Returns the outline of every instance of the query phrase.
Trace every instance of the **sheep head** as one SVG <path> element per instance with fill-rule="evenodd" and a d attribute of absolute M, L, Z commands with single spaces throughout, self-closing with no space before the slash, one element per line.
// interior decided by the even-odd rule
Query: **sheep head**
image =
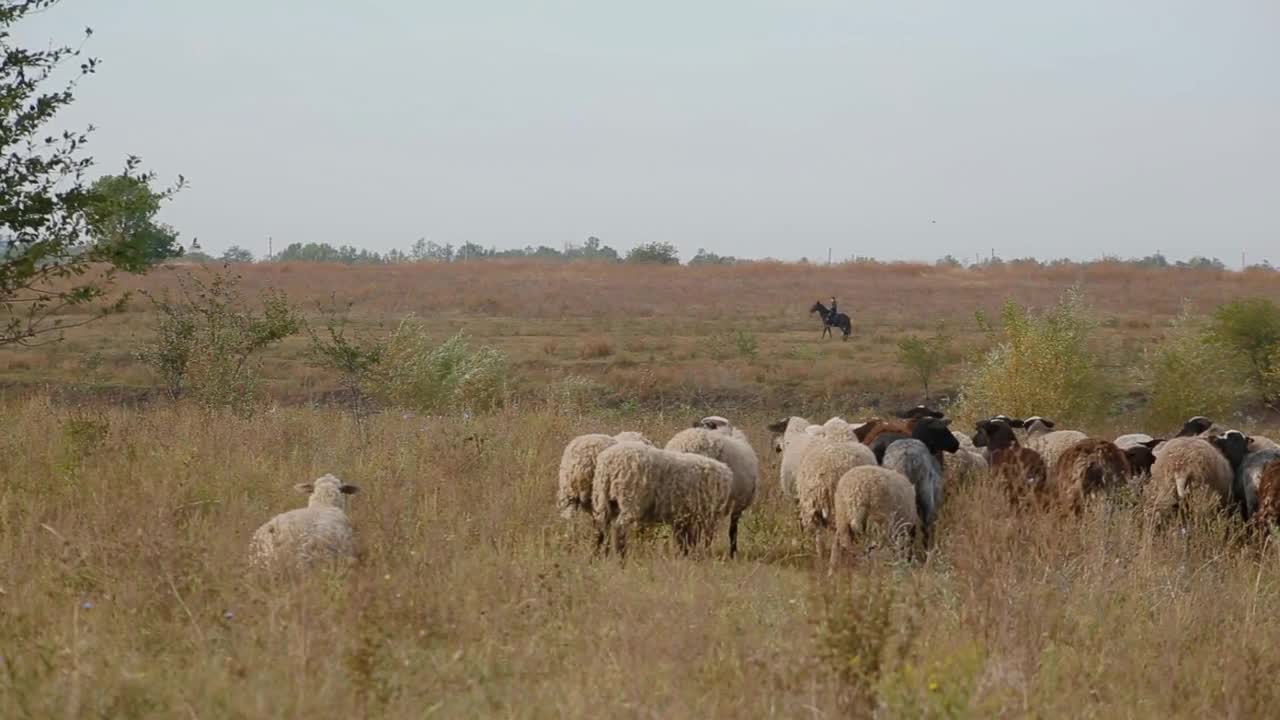
<path fill-rule="evenodd" d="M 336 477 L 329 473 L 314 481 L 295 485 L 296 490 L 310 495 L 308 503 L 308 507 L 325 506 L 336 507 L 346 509 L 346 496 L 359 492 L 358 486 L 344 483 Z"/>

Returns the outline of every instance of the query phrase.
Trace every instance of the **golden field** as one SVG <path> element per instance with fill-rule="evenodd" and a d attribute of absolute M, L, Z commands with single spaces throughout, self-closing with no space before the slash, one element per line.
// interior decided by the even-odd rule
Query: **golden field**
<path fill-rule="evenodd" d="M 0 438 L 0 718 L 510 717 L 1099 717 L 1267 717 L 1279 703 L 1280 561 L 1274 546 L 1241 542 L 1225 520 L 1206 518 L 1182 530 L 1155 530 L 1130 508 L 1093 505 L 1080 518 L 1010 512 L 998 490 L 980 478 L 948 487 L 933 553 L 924 564 L 903 565 L 876 554 L 830 579 L 778 487 L 778 466 L 765 425 L 780 415 L 800 412 L 816 420 L 919 400 L 920 390 L 896 363 L 895 340 L 905 333 L 930 333 L 943 320 L 963 352 L 985 347 L 974 312 L 996 313 L 1006 298 L 1047 306 L 1073 284 L 1082 287 L 1100 323 L 1095 339 L 1109 366 L 1125 373 L 1188 299 L 1203 311 L 1237 296 L 1280 297 L 1274 274 L 1138 269 L 1117 264 L 965 270 L 912 265 L 649 267 L 497 263 L 377 267 L 259 265 L 240 267 L 245 292 L 276 286 L 309 312 L 332 295 L 351 306 L 356 330 L 374 334 L 412 312 L 442 339 L 459 330 L 506 353 L 513 364 L 513 398 L 503 410 L 468 418 L 384 412 L 359 420 L 333 399 L 339 379 L 307 364 L 305 337 L 294 337 L 266 354 L 269 407 L 248 419 L 163 400 L 131 353 L 153 321 L 146 303 L 73 333 L 57 346 L 0 350 L 5 432 Z M 564 522 L 554 508 L 556 471 L 565 442 L 581 432 L 636 429 L 659 441 L 709 413 L 730 415 L 748 434 L 762 462 L 762 487 L 743 520 L 740 557 L 728 560 L 723 526 L 709 552 L 683 556 L 655 531 L 625 561 L 593 557 L 586 521 Z M 285 579 L 248 571 L 248 536 L 271 515 L 306 502 L 291 487 L 327 471 L 361 487 L 350 508 L 360 554 L 353 566 Z M 855 322 L 854 340 L 821 342 L 807 306 L 834 293 Z M 567 403 L 553 390 L 568 377 L 585 377 L 609 397 L 599 404 Z M 172 269 L 136 281 L 153 292 L 172 282 Z M 961 364 L 940 379 L 944 395 L 957 385 Z M 738 349 L 738 329 L 756 341 L 754 354 Z M 1133 429 L 1118 415 L 1096 433 Z"/>

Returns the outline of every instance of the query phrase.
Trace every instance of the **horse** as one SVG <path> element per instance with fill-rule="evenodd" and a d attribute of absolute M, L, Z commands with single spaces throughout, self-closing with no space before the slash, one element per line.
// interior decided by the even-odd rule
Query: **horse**
<path fill-rule="evenodd" d="M 840 328 L 843 334 L 842 341 L 846 341 L 851 333 L 851 320 L 847 314 L 838 312 L 834 314 L 818 300 L 810 309 L 809 314 L 818 313 L 822 319 L 823 329 L 822 338 L 830 336 L 832 327 Z"/>

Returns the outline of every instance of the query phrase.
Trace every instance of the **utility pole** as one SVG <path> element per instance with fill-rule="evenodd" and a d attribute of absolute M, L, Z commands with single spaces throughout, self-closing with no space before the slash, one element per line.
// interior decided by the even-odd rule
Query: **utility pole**
<path fill-rule="evenodd" d="M 829 267 L 832 263 L 832 248 L 829 247 L 828 252 L 828 259 L 827 264 Z"/>
<path fill-rule="evenodd" d="M 271 260 L 273 257 L 273 240 L 272 236 L 268 236 L 268 260 Z"/>

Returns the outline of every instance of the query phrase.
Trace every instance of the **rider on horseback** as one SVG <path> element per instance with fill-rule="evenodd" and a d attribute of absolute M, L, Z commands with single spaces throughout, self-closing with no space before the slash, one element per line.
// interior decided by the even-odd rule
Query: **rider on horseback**
<path fill-rule="evenodd" d="M 837 315 L 837 298 L 833 295 L 831 298 L 830 310 L 825 319 L 828 326 L 832 325 Z"/>

